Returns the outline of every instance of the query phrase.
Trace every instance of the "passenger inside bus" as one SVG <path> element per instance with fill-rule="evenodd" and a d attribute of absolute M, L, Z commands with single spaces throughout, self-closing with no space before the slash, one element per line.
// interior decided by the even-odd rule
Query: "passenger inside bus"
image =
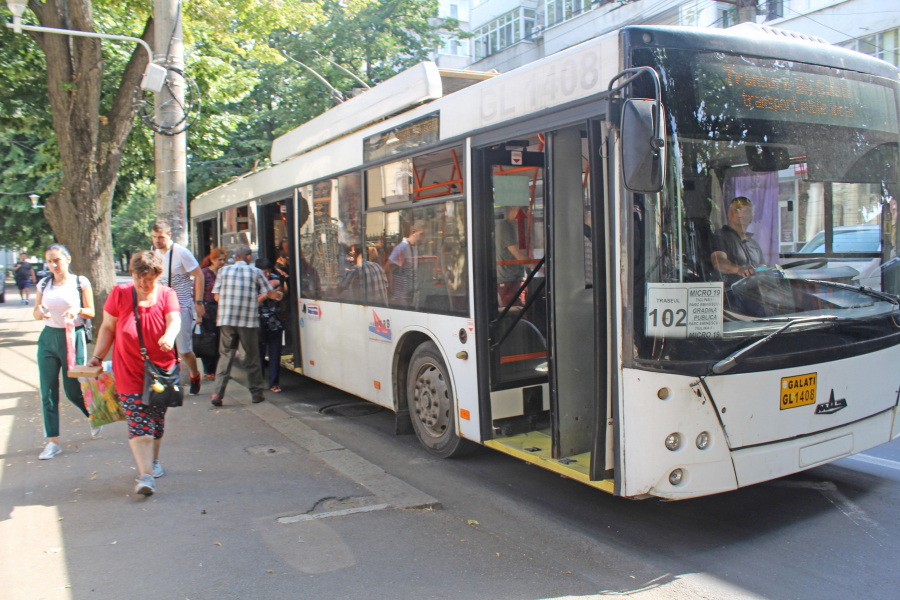
<path fill-rule="evenodd" d="M 509 206 L 504 219 L 498 221 L 496 225 L 496 243 L 498 294 L 500 304 L 503 308 L 512 302 L 515 306 L 522 306 L 525 301 L 525 290 L 516 298 L 516 294 L 524 279 L 525 270 L 522 261 L 526 261 L 530 258 L 526 253 L 526 241 L 519 236 L 524 230 L 520 231 L 519 222 L 527 217 L 521 206 Z"/>
<path fill-rule="evenodd" d="M 416 221 L 410 228 L 409 233 L 393 250 L 388 259 L 385 266 L 391 285 L 391 306 L 408 307 L 412 305 L 414 293 L 416 288 L 416 272 L 418 265 L 418 252 L 416 246 L 423 232 L 423 225 L 422 221 Z"/>

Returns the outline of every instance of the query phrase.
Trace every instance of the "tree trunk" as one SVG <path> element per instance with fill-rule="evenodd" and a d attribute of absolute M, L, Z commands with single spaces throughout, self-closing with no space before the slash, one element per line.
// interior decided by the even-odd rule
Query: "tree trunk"
<path fill-rule="evenodd" d="M 102 321 L 103 305 L 115 282 L 114 257 L 111 235 L 111 206 L 123 150 L 133 123 L 132 96 L 148 61 L 143 48 L 137 47 L 123 73 L 109 113 L 101 118 L 99 111 L 104 68 L 100 40 L 49 33 L 32 33 L 46 56 L 48 93 L 59 150 L 62 179 L 61 187 L 46 200 L 44 213 L 57 240 L 68 247 L 72 255 L 72 272 L 88 277 L 92 285 L 98 324 Z M 29 6 L 43 26 L 93 32 L 90 0 L 31 0 Z M 141 36 L 152 44 L 153 27 L 151 18 Z"/>

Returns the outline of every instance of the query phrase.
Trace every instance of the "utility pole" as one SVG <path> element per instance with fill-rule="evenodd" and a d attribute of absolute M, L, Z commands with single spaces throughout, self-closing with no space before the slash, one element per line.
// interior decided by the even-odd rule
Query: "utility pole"
<path fill-rule="evenodd" d="M 186 171 L 186 161 L 187 131 L 173 135 L 154 134 L 155 158 L 155 169 L 157 188 L 157 217 L 170 223 L 173 241 L 183 246 L 187 245 L 188 233 Z M 165 66 L 171 66 L 183 71 L 184 67 L 183 42 L 183 29 L 180 0 L 154 0 L 154 31 L 156 62 Z M 185 86 L 183 78 L 169 69 L 166 86 L 155 97 L 154 121 L 162 126 L 174 126 L 184 119 Z"/>

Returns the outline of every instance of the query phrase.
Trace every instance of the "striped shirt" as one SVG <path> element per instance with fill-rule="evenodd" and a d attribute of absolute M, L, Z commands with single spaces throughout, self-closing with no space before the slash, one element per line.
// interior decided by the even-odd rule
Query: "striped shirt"
<path fill-rule="evenodd" d="M 199 263 L 188 249 L 173 243 L 169 251 L 164 253 L 157 249 L 153 250 L 163 259 L 163 273 L 160 278 L 159 282 L 175 290 L 180 305 L 183 310 L 192 310 L 195 302 L 194 293 L 194 284 L 190 272 L 199 267 Z M 173 251 L 172 264 L 171 285 L 169 278 L 169 267 L 170 255 Z"/>
<path fill-rule="evenodd" d="M 218 309 L 216 325 L 251 328 L 257 328 L 259 324 L 257 302 L 258 290 L 265 292 L 271 291 L 273 288 L 262 271 L 241 260 L 232 265 L 226 266 L 220 269 L 212 292 L 219 294 Z"/>

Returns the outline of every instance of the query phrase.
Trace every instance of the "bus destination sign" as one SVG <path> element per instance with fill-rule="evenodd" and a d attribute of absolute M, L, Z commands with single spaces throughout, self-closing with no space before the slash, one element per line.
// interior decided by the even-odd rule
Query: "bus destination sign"
<path fill-rule="evenodd" d="M 743 119 L 762 119 L 859 128 L 896 133 L 898 129 L 895 93 L 890 87 L 839 76 L 811 73 L 792 69 L 789 63 L 781 63 L 781 69 L 742 64 L 721 63 L 711 60 L 696 63 L 695 72 L 705 113 L 711 117 L 720 116 Z"/>
<path fill-rule="evenodd" d="M 435 142 L 439 140 L 439 111 L 430 114 L 363 139 L 364 163 L 369 163 L 387 157 L 398 154 Z"/>

